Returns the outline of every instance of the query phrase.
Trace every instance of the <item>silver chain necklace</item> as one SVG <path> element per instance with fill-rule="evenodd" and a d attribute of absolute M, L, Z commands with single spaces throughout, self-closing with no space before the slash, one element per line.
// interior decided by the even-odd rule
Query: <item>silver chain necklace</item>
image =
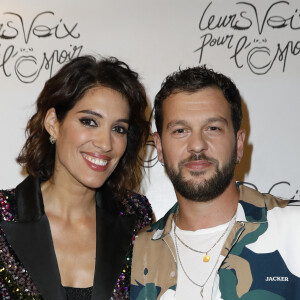
<path fill-rule="evenodd" d="M 204 288 L 206 284 L 211 276 L 217 265 L 219 260 L 219 256 L 218 258 L 210 273 L 203 284 L 200 284 L 191 279 L 184 268 L 180 257 L 178 248 L 177 239 L 181 242 L 181 241 L 177 235 L 176 232 L 177 221 L 178 213 L 178 208 L 176 212 L 175 211 L 174 226 L 174 237 L 176 250 L 179 262 L 182 269 L 185 275 L 188 279 L 192 283 L 200 288 L 200 295 L 202 300 L 204 299 L 203 292 L 204 292 Z M 201 251 L 199 251 L 190 247 L 184 243 L 181 243 L 189 249 L 196 252 L 201 253 L 205 253 L 207 252 Z M 221 237 L 223 237 L 227 231 L 230 226 L 231 222 L 232 221 L 230 221 L 228 226 L 224 232 Z M 210 248 L 208 252 L 212 250 L 215 245 L 222 239 L 220 237 L 215 244 Z M 234 222 L 236 218 L 236 213 L 232 220 Z"/>
<path fill-rule="evenodd" d="M 178 208 L 175 214 L 175 219 L 174 224 L 175 222 L 174 233 L 175 236 L 184 246 L 192 251 L 203 254 L 205 253 L 205 255 L 203 258 L 203 262 L 208 262 L 210 261 L 210 257 L 208 254 L 219 242 L 221 240 L 228 230 L 230 226 L 231 222 L 230 221 L 227 227 L 220 237 L 218 239 L 207 251 L 203 251 L 196 249 L 193 248 L 188 245 L 177 235 L 176 231 L 176 227 L 178 215 Z"/>

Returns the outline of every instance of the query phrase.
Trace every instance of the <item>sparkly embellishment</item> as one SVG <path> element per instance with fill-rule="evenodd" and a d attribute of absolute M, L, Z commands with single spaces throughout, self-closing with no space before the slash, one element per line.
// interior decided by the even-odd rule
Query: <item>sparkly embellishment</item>
<path fill-rule="evenodd" d="M 120 274 L 111 299 L 130 300 L 130 280 L 131 272 L 132 256 L 133 244 L 137 233 L 144 227 L 152 223 L 152 210 L 147 198 L 141 195 L 128 191 L 126 197 L 119 202 L 119 214 L 122 216 L 133 215 L 137 215 L 137 221 L 131 243 L 130 248 L 126 256 L 125 263 L 122 269 L 122 273 Z"/>
<path fill-rule="evenodd" d="M 28 299 L 35 300 L 42 299 L 30 276 L 22 264 L 18 259 L 12 248 L 11 248 L 1 227 L 0 228 L 0 294 L 3 299 Z M 17 213 L 15 198 L 15 190 L 0 190 L 0 213 L 2 220 L 16 222 L 17 220 Z"/>
<path fill-rule="evenodd" d="M 29 274 L 17 257 L 7 240 L 2 228 L 0 226 L 0 298 L 7 300 L 21 299 L 25 300 L 41 300 L 42 298 Z M 132 258 L 132 249 L 135 236 L 138 231 L 152 222 L 152 209 L 146 197 L 129 191 L 126 196 L 118 203 L 119 205 L 120 216 L 125 215 L 136 215 L 136 223 L 130 247 L 126 256 L 124 265 L 122 267 L 122 271 L 118 278 L 117 283 L 113 291 L 111 299 L 120 300 L 130 300 L 130 281 Z M 5 221 L 17 222 L 18 220 L 17 209 L 15 199 L 15 190 L 0 190 L 0 217 Z"/>
<path fill-rule="evenodd" d="M 206 254 L 203 258 L 203 262 L 209 262 L 210 260 L 210 256 Z"/>

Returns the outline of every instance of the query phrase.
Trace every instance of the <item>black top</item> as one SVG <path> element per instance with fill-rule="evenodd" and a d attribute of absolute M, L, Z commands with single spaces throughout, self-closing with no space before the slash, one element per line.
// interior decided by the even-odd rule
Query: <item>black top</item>
<path fill-rule="evenodd" d="M 64 287 L 65 290 L 67 295 L 67 299 L 70 300 L 91 300 L 92 293 L 93 287 L 85 288 L 80 288 Z"/>

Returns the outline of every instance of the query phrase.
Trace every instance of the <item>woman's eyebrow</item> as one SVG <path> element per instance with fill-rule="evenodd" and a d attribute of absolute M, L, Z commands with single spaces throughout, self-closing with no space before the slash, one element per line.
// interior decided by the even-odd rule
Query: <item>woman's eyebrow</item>
<path fill-rule="evenodd" d="M 103 118 L 103 116 L 99 113 L 92 110 L 83 110 L 76 112 L 79 113 L 84 113 L 94 115 L 100 118 Z"/>
<path fill-rule="evenodd" d="M 78 113 L 84 113 L 96 116 L 103 119 L 103 116 L 99 113 L 92 110 L 82 110 L 77 112 Z M 116 122 L 123 122 L 129 124 L 129 119 L 123 118 L 116 120 Z"/>

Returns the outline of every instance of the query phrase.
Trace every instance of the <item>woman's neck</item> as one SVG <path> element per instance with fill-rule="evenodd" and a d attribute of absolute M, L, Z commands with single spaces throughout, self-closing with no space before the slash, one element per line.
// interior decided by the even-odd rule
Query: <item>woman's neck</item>
<path fill-rule="evenodd" d="M 75 219 L 85 217 L 95 212 L 95 190 L 85 187 L 79 184 L 70 184 L 66 181 L 58 180 L 58 178 L 52 177 L 47 182 L 42 183 L 41 188 L 45 210 L 46 214 L 50 214 L 55 216 L 59 216 L 62 218 L 71 219 Z"/>

